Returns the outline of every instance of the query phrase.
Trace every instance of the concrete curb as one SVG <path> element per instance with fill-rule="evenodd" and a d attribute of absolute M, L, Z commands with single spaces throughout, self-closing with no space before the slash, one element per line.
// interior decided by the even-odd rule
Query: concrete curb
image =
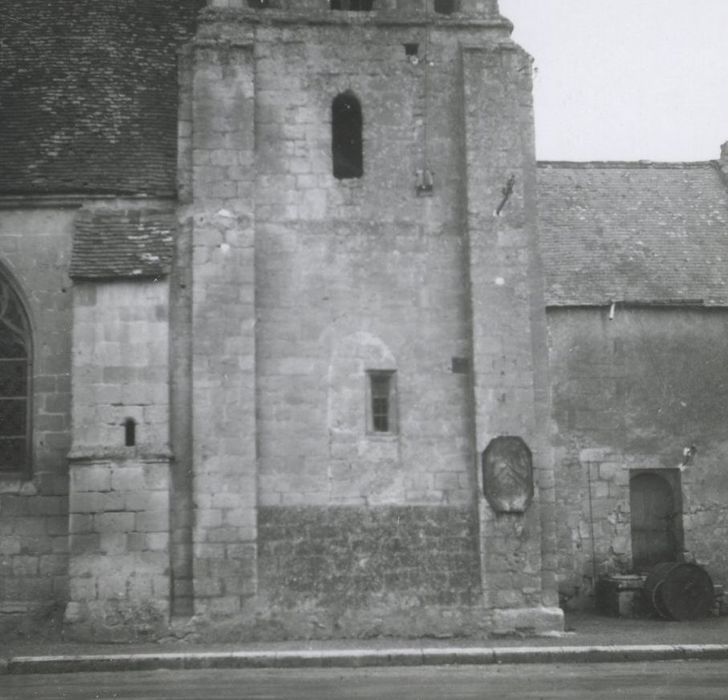
<path fill-rule="evenodd" d="M 34 674 L 168 670 L 272 668 L 340 668 L 439 665 L 470 665 L 625 662 L 679 660 L 728 660 L 728 644 L 709 645 L 623 645 L 601 646 L 507 647 L 422 647 L 346 650 L 314 650 L 154 653 L 94 655 L 20 656 L 0 660 L 0 674 Z"/>

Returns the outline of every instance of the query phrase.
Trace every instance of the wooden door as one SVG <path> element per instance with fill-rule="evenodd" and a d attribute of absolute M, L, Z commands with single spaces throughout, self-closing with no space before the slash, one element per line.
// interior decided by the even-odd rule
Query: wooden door
<path fill-rule="evenodd" d="M 648 570 L 660 562 L 676 561 L 678 557 L 678 542 L 676 522 L 682 515 L 676 511 L 673 489 L 669 481 L 657 473 L 640 473 L 630 480 L 631 536 L 634 570 Z"/>

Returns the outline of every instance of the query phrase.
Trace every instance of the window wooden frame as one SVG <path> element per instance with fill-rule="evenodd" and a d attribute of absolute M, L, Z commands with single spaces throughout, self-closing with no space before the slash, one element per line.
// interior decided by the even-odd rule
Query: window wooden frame
<path fill-rule="evenodd" d="M 367 434 L 376 435 L 382 436 L 398 434 L 398 420 L 396 374 L 395 370 L 367 370 Z"/>

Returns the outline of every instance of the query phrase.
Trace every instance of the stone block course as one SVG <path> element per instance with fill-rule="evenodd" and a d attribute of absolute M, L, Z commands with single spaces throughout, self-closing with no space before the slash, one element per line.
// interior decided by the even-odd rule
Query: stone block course
<path fill-rule="evenodd" d="M 102 512 L 94 516 L 94 530 L 102 534 L 111 533 L 125 533 L 134 529 L 135 521 L 135 515 L 132 513 L 114 512 L 108 513 Z"/>
<path fill-rule="evenodd" d="M 82 604 L 78 609 L 69 606 L 69 620 L 76 624 L 93 623 L 105 618 L 122 601 L 132 607 L 153 599 L 158 602 L 169 600 L 169 465 L 165 462 L 151 462 L 119 456 L 98 463 L 72 462 L 72 483 L 85 483 L 78 472 L 106 476 L 93 480 L 99 488 L 108 488 L 108 491 L 71 493 L 71 551 L 69 593 L 71 604 Z M 166 582 L 167 591 L 162 593 L 162 581 Z"/>

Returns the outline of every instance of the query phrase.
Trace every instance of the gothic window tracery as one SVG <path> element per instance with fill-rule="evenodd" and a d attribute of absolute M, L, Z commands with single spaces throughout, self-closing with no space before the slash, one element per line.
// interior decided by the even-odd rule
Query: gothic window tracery
<path fill-rule="evenodd" d="M 6 280 L 0 275 L 0 473 L 24 471 L 28 468 L 30 455 L 30 432 L 29 428 L 31 339 L 29 323 L 23 306 L 17 294 Z"/>

